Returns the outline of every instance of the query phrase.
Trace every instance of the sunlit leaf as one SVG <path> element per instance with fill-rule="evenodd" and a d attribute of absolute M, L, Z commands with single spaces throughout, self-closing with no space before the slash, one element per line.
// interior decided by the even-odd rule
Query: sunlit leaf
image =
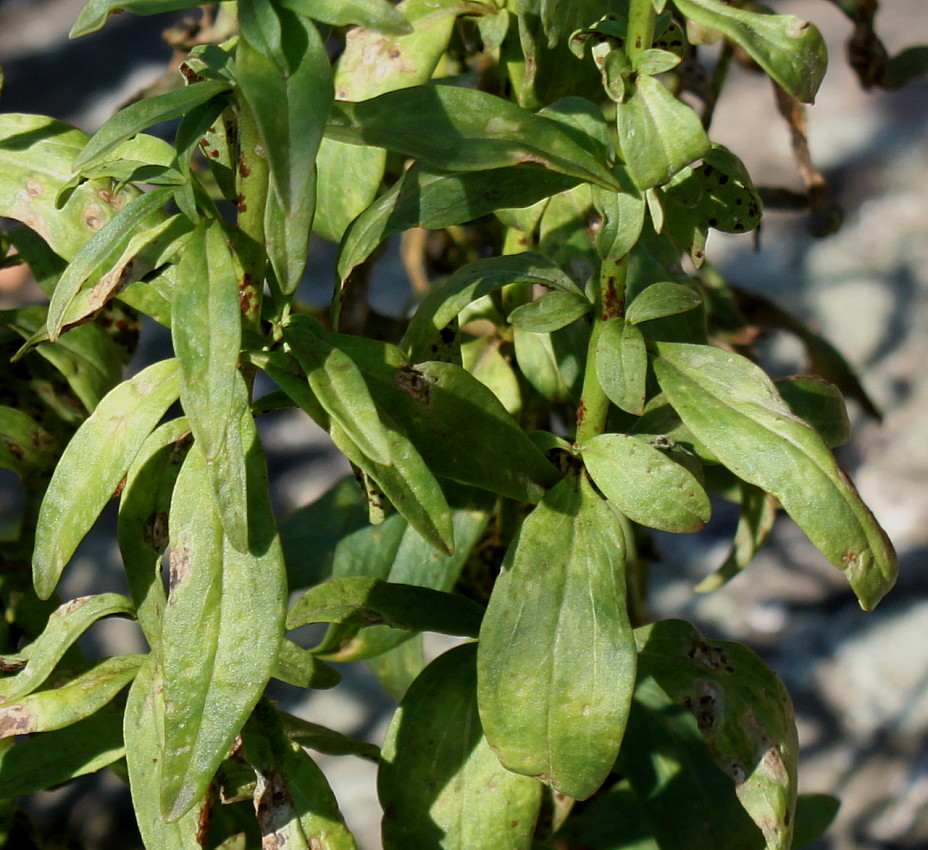
<path fill-rule="evenodd" d="M 627 309 L 625 317 L 628 322 L 635 324 L 681 313 L 694 309 L 703 303 L 701 295 L 695 289 L 682 284 L 670 282 L 657 282 L 647 287 L 635 297 Z"/>
<path fill-rule="evenodd" d="M 509 770 L 541 779 L 568 796 L 584 800 L 597 790 L 611 770 L 621 742 L 634 683 L 636 658 L 626 608 L 624 533 L 613 511 L 584 478 L 570 477 L 552 488 L 523 524 L 506 557 L 481 628 L 478 656 L 478 692 L 481 720 L 493 750 Z"/>

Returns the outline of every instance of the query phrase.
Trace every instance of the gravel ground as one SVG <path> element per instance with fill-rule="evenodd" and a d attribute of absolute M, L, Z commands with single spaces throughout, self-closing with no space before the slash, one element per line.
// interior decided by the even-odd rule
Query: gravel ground
<path fill-rule="evenodd" d="M 785 680 L 796 701 L 802 746 L 801 789 L 837 793 L 844 801 L 835 825 L 815 850 L 915 850 L 928 847 L 928 528 L 928 442 L 923 422 L 928 408 L 928 230 L 928 83 L 921 81 L 897 93 L 862 92 L 840 59 L 849 24 L 830 3 L 799 0 L 774 5 L 815 21 L 825 32 L 833 60 L 817 105 L 810 110 L 812 154 L 845 212 L 843 229 L 826 240 L 812 239 L 801 217 L 773 212 L 765 218 L 759 251 L 746 239 L 712 237 L 708 256 L 744 288 L 765 293 L 819 326 L 859 370 L 863 385 L 886 414 L 882 425 L 866 418 L 852 405 L 854 441 L 841 449 L 841 459 L 899 550 L 902 568 L 898 589 L 871 615 L 860 611 L 841 578 L 786 519 L 777 526 L 773 545 L 741 576 L 714 594 L 694 595 L 692 588 L 723 554 L 724 517 L 717 536 L 693 539 L 662 536 L 651 601 L 656 615 L 687 617 L 712 636 L 744 640 L 757 649 Z M 7 76 L 0 106 L 6 111 L 39 110 L 94 130 L 121 100 L 157 76 L 171 53 L 157 38 L 172 16 L 149 19 L 118 16 L 103 33 L 72 43 L 62 41 L 83 0 L 7 0 L 0 4 L 0 62 Z M 787 133 L 762 80 L 736 73 L 722 99 L 713 135 L 741 155 L 757 183 L 778 183 L 793 173 Z M 297 506 L 318 494 L 344 467 L 301 417 L 280 414 L 263 429 L 280 509 Z M 293 693 L 280 692 L 279 699 L 317 721 L 377 740 L 391 709 L 369 676 L 354 672 L 336 692 L 322 692 L 296 702 Z M 49 817 L 64 814 L 89 848 L 129 847 L 126 817 L 96 802 L 99 790 L 126 799 L 112 776 L 90 785 L 77 783 L 41 798 Z M 365 849 L 376 849 L 379 818 L 371 768 L 352 760 L 321 760 Z M 104 545 L 113 523 L 105 522 L 67 577 L 64 596 L 103 590 L 118 565 Z M 890 52 L 928 40 L 924 0 L 886 1 L 878 23 Z M 134 640 L 119 624 L 110 624 L 93 635 L 99 644 Z"/>

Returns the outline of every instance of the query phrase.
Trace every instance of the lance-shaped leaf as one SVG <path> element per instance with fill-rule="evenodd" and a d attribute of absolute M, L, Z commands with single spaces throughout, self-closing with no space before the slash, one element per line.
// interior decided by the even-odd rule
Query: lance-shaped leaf
<path fill-rule="evenodd" d="M 623 736 L 635 678 L 636 655 L 626 608 L 624 533 L 614 512 L 583 477 L 569 477 L 551 489 L 523 524 L 506 557 L 482 624 L 478 656 L 478 693 L 481 719 L 489 742 L 505 767 L 517 773 L 535 776 L 570 797 L 585 799 L 597 790 L 611 770 Z"/>
<path fill-rule="evenodd" d="M 160 790 L 163 786 L 165 741 L 164 681 L 158 656 L 152 652 L 143 664 L 129 690 L 124 718 L 124 734 L 129 781 L 135 816 L 145 847 L 163 850 L 202 850 L 202 844 L 198 839 L 201 813 L 195 809 L 173 822 L 167 823 L 160 813 Z"/>
<path fill-rule="evenodd" d="M 286 591 L 283 558 L 267 498 L 266 471 L 253 425 L 243 440 L 247 451 L 249 552 L 238 552 L 225 536 L 216 510 L 206 460 L 194 443 L 176 481 L 170 516 L 170 591 L 164 617 L 162 648 L 164 670 L 165 730 L 160 808 L 170 821 L 179 818 L 198 801 L 261 694 L 273 670 L 281 639 Z"/>
<path fill-rule="evenodd" d="M 34 692 L 15 701 L 9 700 L 0 705 L 0 738 L 61 729 L 93 714 L 112 700 L 135 675 L 144 657 L 140 655 L 122 655 L 96 662 L 87 670 L 64 679 L 56 678 L 48 689 Z"/>
<path fill-rule="evenodd" d="M 777 389 L 794 413 L 814 427 L 829 448 L 834 448 L 847 442 L 850 438 L 850 423 L 843 395 L 840 390 L 831 383 L 815 375 L 801 375 L 776 380 Z"/>
<path fill-rule="evenodd" d="M 513 339 L 518 369 L 533 388 L 549 401 L 578 403 L 584 363 L 575 346 L 576 336 L 571 338 L 570 332 L 578 326 L 574 324 L 551 334 L 539 334 L 514 328 Z"/>
<path fill-rule="evenodd" d="M 35 472 L 44 471 L 55 464 L 54 448 L 57 441 L 28 414 L 14 407 L 0 406 L 0 466 L 17 474 L 20 478 L 27 477 Z"/>
<path fill-rule="evenodd" d="M 548 333 L 559 329 L 588 314 L 593 306 L 584 295 L 559 291 L 551 291 L 528 303 L 519 306 L 509 314 L 508 321 L 523 330 L 538 333 Z"/>
<path fill-rule="evenodd" d="M 379 747 L 366 741 L 359 741 L 318 724 L 307 721 L 279 710 L 278 715 L 288 738 L 304 747 L 329 755 L 354 755 L 376 762 L 379 758 Z"/>
<path fill-rule="evenodd" d="M 392 628 L 476 637 L 479 632 L 483 610 L 478 604 L 462 596 L 413 585 L 388 582 L 367 576 L 350 576 L 341 578 L 333 578 L 309 590 L 293 604 L 287 616 L 287 629 L 293 629 L 309 623 L 344 623 L 364 625 L 385 625 Z"/>
<path fill-rule="evenodd" d="M 791 701 L 783 684 L 755 653 L 740 643 L 707 640 L 687 622 L 669 620 L 635 630 L 641 673 L 652 677 L 674 702 L 691 712 L 715 762 L 733 779 L 740 802 L 761 830 L 769 850 L 785 850 L 790 847 L 796 798 L 796 762 L 798 755 L 798 741 Z"/>
<path fill-rule="evenodd" d="M 257 775 L 254 802 L 264 847 L 295 848 L 324 848 L 328 850 L 357 850 L 354 838 L 346 827 L 335 798 L 323 773 L 299 744 L 288 739 L 276 709 L 266 700 L 259 703 L 242 733 L 242 753 Z"/>
<path fill-rule="evenodd" d="M 827 50 L 821 35 L 816 27 L 792 15 L 777 15 L 755 12 L 731 6 L 719 0 L 673 0 L 674 4 L 684 16 L 706 27 L 719 31 L 743 48 L 782 88 L 801 101 L 812 103 L 824 75 L 827 63 Z"/>
<path fill-rule="evenodd" d="M 122 713 L 100 711 L 61 730 L 30 736 L 17 742 L 12 746 L 0 747 L 0 797 L 9 798 L 32 793 L 62 784 L 74 778 L 99 770 L 123 757 Z"/>
<path fill-rule="evenodd" d="M 353 269 L 369 257 L 380 244 L 390 236 L 416 226 L 432 229 L 439 229 L 473 220 L 503 207 L 527 207 L 544 198 L 572 188 L 577 182 L 576 178 L 556 173 L 533 164 L 482 171 L 449 173 L 417 165 L 412 166 L 390 190 L 376 200 L 352 222 L 340 247 L 337 264 L 340 281 L 345 281 Z"/>
<path fill-rule="evenodd" d="M 701 735 L 697 720 L 686 709 L 675 704 L 650 676 L 641 676 L 636 688 L 625 739 L 616 766 L 618 772 L 628 778 L 643 815 L 644 826 L 654 837 L 658 848 L 685 847 L 689 850 L 763 850 L 765 842 L 761 832 L 739 802 L 734 783 L 714 761 Z"/>
<path fill-rule="evenodd" d="M 269 231 L 279 249 L 269 253 L 282 289 L 287 293 L 294 292 L 304 265 L 315 206 L 315 161 L 329 109 L 334 96 L 331 68 L 320 33 L 312 20 L 283 8 L 268 6 L 261 0 L 243 0 L 240 10 L 241 37 L 235 54 L 235 76 L 243 97 L 254 117 L 266 154 L 274 196 L 268 208 L 274 225 L 282 225 L 283 237 L 274 230 Z M 280 46 L 268 46 L 264 33 L 253 25 L 249 9 L 263 9 L 279 28 Z"/>
<path fill-rule="evenodd" d="M 749 563 L 768 537 L 774 525 L 777 511 L 777 501 L 761 489 L 745 482 L 740 482 L 741 500 L 738 523 L 730 550 L 724 562 L 711 574 L 706 577 L 694 588 L 696 592 L 710 592 L 718 588 L 735 576 Z"/>
<path fill-rule="evenodd" d="M 593 353 L 597 379 L 608 398 L 622 410 L 637 415 L 641 415 L 645 404 L 647 373 L 647 352 L 643 336 L 640 330 L 620 317 L 612 317 L 603 324 L 595 340 Z"/>
<path fill-rule="evenodd" d="M 73 39 L 96 31 L 102 28 L 111 14 L 127 11 L 139 15 L 148 15 L 189 8 L 189 0 L 92 0 L 85 4 L 71 30 L 69 36 Z"/>
<path fill-rule="evenodd" d="M 137 618 L 150 647 L 157 647 L 160 641 L 162 620 L 166 599 L 162 578 L 162 557 L 168 545 L 168 518 L 172 493 L 181 464 L 190 444 L 189 422 L 183 417 L 166 423 L 155 430 L 146 440 L 126 475 L 126 483 L 121 493 L 118 517 L 118 544 L 130 590 L 137 607 Z"/>
<path fill-rule="evenodd" d="M 226 434 L 231 419 L 238 413 L 235 402 L 238 357 L 241 346 L 241 312 L 239 304 L 238 273 L 223 230 L 218 222 L 203 221 L 193 233 L 181 257 L 178 271 L 180 279 L 172 297 L 171 335 L 181 372 L 181 401 L 192 431 L 207 461 L 213 462 L 224 449 Z"/>
<path fill-rule="evenodd" d="M 278 0 L 278 4 L 299 14 L 334 26 L 356 25 L 384 33 L 409 33 L 410 26 L 406 19 L 386 0 Z"/>
<path fill-rule="evenodd" d="M 641 75 L 636 78 L 630 95 L 624 102 L 616 104 L 616 116 L 621 154 L 630 175 L 638 189 L 646 189 L 668 181 L 680 170 L 710 150 L 710 143 L 699 119 L 691 108 L 676 99 L 662 83 L 650 76 Z"/>
<path fill-rule="evenodd" d="M 99 162 L 121 143 L 138 133 L 154 125 L 183 115 L 195 107 L 232 87 L 228 80 L 203 80 L 166 93 L 138 101 L 121 109 L 95 133 L 73 163 L 72 168 L 77 171 L 84 167 L 91 167 Z"/>
<path fill-rule="evenodd" d="M 71 180 L 73 162 L 88 141 L 85 133 L 56 120 L 37 115 L 7 114 L 0 116 L 0 215 L 18 220 L 39 234 L 53 251 L 66 260 L 72 259 L 90 238 L 106 224 L 126 202 L 139 194 L 135 188 L 128 187 L 115 194 L 109 180 L 86 181 L 72 193 L 60 210 L 55 203 L 59 192 Z"/>
<path fill-rule="evenodd" d="M 425 846 L 453 850 L 526 850 L 530 845 L 540 807 L 542 787 L 536 780 L 509 772 L 500 765 L 483 734 L 476 701 L 476 646 L 469 644 L 448 651 L 431 663 L 409 688 L 387 731 L 378 778 L 378 793 L 384 809 L 383 836 L 385 850 Z"/>
<path fill-rule="evenodd" d="M 439 286 L 435 287 L 419 306 L 400 344 L 414 360 L 430 358 L 433 354 L 432 345 L 443 329 L 473 302 L 509 284 L 516 283 L 533 284 L 549 289 L 582 295 L 581 291 L 566 273 L 547 257 L 531 252 L 525 252 L 520 254 L 477 260 L 465 265 Z"/>
<path fill-rule="evenodd" d="M 677 533 L 686 533 L 700 530 L 709 520 L 711 509 L 708 496 L 701 483 L 691 471 L 654 446 L 635 436 L 620 434 L 599 434 L 580 447 L 581 456 L 592 478 L 607 499 L 633 521 L 646 526 Z"/>
<path fill-rule="evenodd" d="M 818 434 L 789 409 L 766 374 L 744 357 L 707 346 L 658 342 L 654 368 L 662 388 L 688 429 L 727 467 L 739 477 L 776 496 L 785 509 L 829 561 L 844 571 L 864 610 L 872 609 L 894 584 L 898 563 L 892 545 Z"/>
<path fill-rule="evenodd" d="M 280 650 L 272 674 L 274 678 L 297 687 L 309 689 L 325 689 L 333 687 L 341 681 L 341 674 L 335 669 L 325 664 L 309 651 L 286 639 L 281 642 Z"/>
<path fill-rule="evenodd" d="M 328 414 L 366 455 L 378 463 L 388 466 L 392 461 L 387 433 L 361 372 L 348 353 L 340 349 L 318 323 L 306 317 L 295 317 L 284 330 L 284 337 L 306 373 L 311 389 Z"/>
<path fill-rule="evenodd" d="M 83 284 L 101 267 L 107 259 L 115 260 L 141 225 L 151 225 L 159 219 L 157 212 L 168 200 L 172 190 L 167 187 L 137 196 L 127 204 L 89 240 L 73 259 L 59 281 L 52 295 L 47 320 L 49 338 L 53 341 L 59 336 L 66 319 L 74 321 L 84 315 L 70 316 L 72 302 L 76 299 Z M 88 305 L 92 309 L 98 309 L 104 302 L 105 298 L 99 300 L 95 307 Z"/>
<path fill-rule="evenodd" d="M 147 437 L 179 394 L 179 368 L 175 359 L 154 363 L 107 394 L 90 417 L 83 423 L 67 446 L 56 468 L 40 509 L 35 550 L 33 556 L 33 576 L 37 594 L 44 599 L 51 595 L 63 569 L 107 502 L 111 497 Z"/>
<path fill-rule="evenodd" d="M 694 309 L 703 303 L 702 297 L 695 289 L 685 285 L 667 281 L 654 283 L 648 286 L 637 295 L 628 306 L 625 317 L 628 322 L 634 324 L 674 315 Z"/>
<path fill-rule="evenodd" d="M 112 592 L 98 595 L 79 597 L 63 604 L 50 615 L 44 630 L 38 638 L 18 653 L 18 657 L 27 659 L 25 667 L 11 677 L 0 680 L 0 702 L 6 703 L 28 695 L 44 683 L 66 652 L 83 632 L 100 618 L 116 615 L 131 615 L 134 610 L 132 603 L 124 596 Z"/>
<path fill-rule="evenodd" d="M 534 114 L 510 102 L 477 90 L 443 85 L 427 85 L 407 88 L 355 104 L 338 103 L 334 105 L 326 131 L 327 136 L 339 141 L 387 148 L 449 171 L 485 170 L 529 162 L 610 188 L 621 188 L 608 167 L 575 141 L 571 134 L 554 121 Z"/>

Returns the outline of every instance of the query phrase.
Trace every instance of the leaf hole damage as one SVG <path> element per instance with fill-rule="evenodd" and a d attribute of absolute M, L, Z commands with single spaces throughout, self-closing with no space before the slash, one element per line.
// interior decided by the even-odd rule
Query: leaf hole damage
<path fill-rule="evenodd" d="M 687 651 L 687 656 L 711 671 L 733 673 L 734 669 L 730 664 L 727 656 L 723 649 L 696 638 Z"/>
<path fill-rule="evenodd" d="M 431 400 L 431 393 L 435 380 L 414 367 L 404 365 L 397 368 L 394 373 L 394 386 L 401 392 L 418 402 L 427 406 Z"/>

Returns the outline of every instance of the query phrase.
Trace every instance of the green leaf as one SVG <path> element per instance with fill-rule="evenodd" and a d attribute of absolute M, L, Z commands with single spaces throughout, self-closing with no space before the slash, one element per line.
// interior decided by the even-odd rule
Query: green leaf
<path fill-rule="evenodd" d="M 542 786 L 532 779 L 509 772 L 500 765 L 483 735 L 476 700 L 475 645 L 469 644 L 448 651 L 431 663 L 409 688 L 388 729 L 378 779 L 378 793 L 384 809 L 383 834 L 385 850 L 414 847 L 433 847 L 445 850 L 524 850 L 530 846 L 540 806 Z"/>
<path fill-rule="evenodd" d="M 339 578 L 333 578 L 305 592 L 292 606 L 287 616 L 287 629 L 293 629 L 309 623 L 343 623 L 363 625 L 385 625 L 392 628 L 476 637 L 479 632 L 483 610 L 477 603 L 457 595 L 425 587 L 387 582 L 367 576 L 350 576 Z"/>
<path fill-rule="evenodd" d="M 600 787 L 613 766 L 621 742 L 634 683 L 636 658 L 626 609 L 625 566 L 625 536 L 617 517 L 584 478 L 569 477 L 551 489 L 525 521 L 506 555 L 502 572 L 494 588 L 481 631 L 478 654 L 478 694 L 481 718 L 489 743 L 507 769 L 539 778 L 570 797 L 586 799 Z"/>
<path fill-rule="evenodd" d="M 363 741 L 355 740 L 335 731 L 281 711 L 278 714 L 288 738 L 304 747 L 329 755 L 354 755 L 376 762 L 379 758 L 379 749 L 376 745 Z"/>
<path fill-rule="evenodd" d="M 213 462 L 225 449 L 226 434 L 233 417 L 242 415 L 237 402 L 238 357 L 241 346 L 241 312 L 239 303 L 238 272 L 223 229 L 218 222 L 203 221 L 195 230 L 181 257 L 178 270 L 179 280 L 172 299 L 171 336 L 181 372 L 181 402 L 195 438 L 208 462 Z"/>
<path fill-rule="evenodd" d="M 95 166 L 121 143 L 149 127 L 181 116 L 203 103 L 231 88 L 231 82 L 223 80 L 202 80 L 172 91 L 136 102 L 122 108 L 94 134 L 72 164 L 73 171 Z"/>
<path fill-rule="evenodd" d="M 680 13 L 703 26 L 719 31 L 743 48 L 773 80 L 789 93 L 801 101 L 812 103 L 824 75 L 827 63 L 827 50 L 821 35 L 815 26 L 792 15 L 777 15 L 755 12 L 731 6 L 719 0 L 672 0 Z"/>
<path fill-rule="evenodd" d="M 368 666 L 381 686 L 396 702 L 400 702 L 412 683 L 425 667 L 424 643 L 423 634 L 419 633 L 388 650 L 367 660 Z"/>
<path fill-rule="evenodd" d="M 173 822 L 167 823 L 161 815 L 159 797 L 164 779 L 165 728 L 164 679 L 157 654 L 150 654 L 140 669 L 129 691 L 124 718 L 124 734 L 128 774 L 135 818 L 145 846 L 162 850 L 203 850 L 199 839 L 200 811 L 194 809 Z"/>
<path fill-rule="evenodd" d="M 156 240 L 166 223 L 159 211 L 169 199 L 173 190 L 169 188 L 161 188 L 137 196 L 124 207 L 92 237 L 76 255 L 60 279 L 52 295 L 47 320 L 49 338 L 55 342 L 66 324 L 78 321 L 101 307 L 109 297 L 152 268 L 135 271 L 130 265 L 141 246 L 135 238 L 141 226 L 153 231 L 143 235 L 146 243 Z M 83 287 L 97 270 L 101 275 L 89 289 Z M 133 249 L 128 256 L 120 256 L 130 245 Z"/>
<path fill-rule="evenodd" d="M 268 8 L 261 2 L 251 0 L 239 10 L 243 33 L 236 49 L 234 73 L 242 95 L 254 116 L 266 153 L 274 197 L 269 206 L 272 215 L 276 205 L 281 214 L 278 218 L 284 230 L 280 249 L 270 251 L 270 258 L 283 291 L 290 294 L 295 290 L 304 266 L 315 206 L 316 157 L 329 109 L 334 96 L 331 70 L 323 41 L 316 26 L 308 19 L 282 8 Z M 261 43 L 261 34 L 248 25 L 249 18 L 242 16 L 242 11 L 252 8 L 265 9 L 279 26 L 281 43 L 278 49 L 270 49 Z M 282 238 L 273 227 L 268 236 Z"/>
<path fill-rule="evenodd" d="M 410 26 L 406 19 L 386 0 L 276 0 L 280 5 L 302 16 L 335 26 L 357 25 L 383 33 L 410 33 Z"/>
<path fill-rule="evenodd" d="M 694 589 L 698 592 L 710 592 L 718 588 L 735 576 L 749 563 L 766 540 L 773 527 L 776 518 L 777 501 L 758 487 L 739 481 L 741 496 L 739 518 L 731 548 L 725 560 L 716 571 L 704 578 Z"/>
<path fill-rule="evenodd" d="M 636 324 L 693 310 L 703 303 L 702 296 L 693 287 L 671 282 L 658 282 L 649 285 L 636 296 L 628 307 L 625 317 L 629 323 Z"/>
<path fill-rule="evenodd" d="M 126 474 L 126 482 L 120 497 L 118 520 L 118 543 L 129 586 L 137 608 L 137 618 L 148 643 L 153 649 L 160 644 L 162 619 L 166 600 L 162 577 L 162 559 L 168 543 L 168 518 L 172 493 L 179 470 L 190 444 L 189 424 L 184 417 L 166 422 L 149 435 Z"/>
<path fill-rule="evenodd" d="M 341 244 L 337 263 L 339 279 L 344 283 L 354 268 L 366 260 L 382 242 L 392 235 L 417 226 L 434 230 L 470 221 L 503 207 L 524 207 L 576 185 L 576 178 L 562 175 L 532 164 L 470 172 L 448 173 L 416 165 L 411 167 L 396 184 L 361 213 L 349 227 Z"/>
<path fill-rule="evenodd" d="M 100 711 L 61 730 L 31 736 L 17 741 L 12 747 L 0 747 L 0 797 L 7 799 L 33 793 L 62 784 L 74 778 L 100 770 L 123 757 L 122 714 Z"/>
<path fill-rule="evenodd" d="M 540 334 L 522 330 L 516 326 L 513 330 L 513 339 L 518 369 L 533 388 L 546 399 L 553 402 L 578 403 L 584 363 L 576 343 L 579 334 L 573 332 L 577 325 L 572 325 L 550 334 Z"/>
<path fill-rule="evenodd" d="M 623 174 L 624 182 L 630 184 L 621 191 L 607 190 L 597 186 L 592 188 L 592 197 L 594 204 L 602 219 L 596 238 L 596 247 L 601 258 L 621 258 L 627 254 L 639 239 L 645 216 L 646 204 L 644 195 L 637 191 L 628 176 Z"/>
<path fill-rule="evenodd" d="M 27 659 L 25 667 L 13 676 L 0 680 L 0 702 L 7 703 L 30 694 L 45 682 L 65 653 L 88 627 L 101 618 L 121 614 L 130 615 L 135 611 L 132 603 L 124 596 L 112 592 L 96 595 L 79 597 L 61 605 L 50 615 L 43 631 L 36 640 L 22 649 L 17 655 Z"/>
<path fill-rule="evenodd" d="M 268 500 L 265 464 L 253 428 L 243 435 L 247 454 L 249 551 L 241 554 L 225 537 L 214 504 L 207 462 L 194 442 L 177 479 L 170 514 L 170 587 L 163 628 L 165 738 L 162 770 L 161 809 L 169 819 L 176 820 L 197 803 L 271 676 L 281 640 L 286 592 L 283 558 Z"/>
<path fill-rule="evenodd" d="M 632 520 L 642 525 L 676 533 L 687 533 L 700 530 L 709 520 L 711 509 L 708 496 L 700 481 L 686 468 L 649 443 L 634 436 L 619 434 L 599 434 L 578 448 L 585 465 L 594 481 L 607 499 Z"/>
<path fill-rule="evenodd" d="M 607 397 L 622 410 L 635 415 L 642 415 L 645 403 L 648 359 L 644 339 L 640 330 L 619 316 L 605 320 L 596 339 L 593 352 L 597 378 Z"/>
<path fill-rule="evenodd" d="M 292 848 L 324 848 L 328 850 L 356 850 L 355 841 L 345 825 L 334 796 L 323 773 L 298 743 L 288 739 L 278 713 L 271 703 L 265 700 L 258 704 L 242 733 L 242 754 L 258 775 L 254 804 L 264 845 Z"/>
<path fill-rule="evenodd" d="M 130 200 L 138 195 L 138 189 L 127 187 L 118 193 L 113 193 L 110 179 L 83 182 L 70 196 L 60 210 L 55 203 L 58 194 L 71 180 L 74 161 L 88 140 L 85 133 L 53 119 L 35 115 L 5 114 L 0 117 L 0 215 L 20 221 L 39 235 L 55 253 L 65 260 L 71 260 L 89 240 Z"/>
<path fill-rule="evenodd" d="M 760 828 L 770 850 L 787 850 L 790 846 L 796 797 L 796 766 L 798 742 L 791 701 L 783 684 L 755 653 L 739 643 L 705 640 L 693 626 L 683 621 L 667 620 L 635 630 L 641 674 L 652 676 L 673 702 L 691 712 L 715 762 L 733 779 L 740 803 Z"/>
<path fill-rule="evenodd" d="M 148 15 L 190 8 L 190 0 L 90 0 L 84 6 L 70 32 L 69 37 L 73 39 L 96 31 L 102 28 L 110 15 L 125 11 L 140 15 Z"/>
<path fill-rule="evenodd" d="M 832 448 L 845 444 L 850 438 L 850 424 L 843 396 L 838 388 L 829 382 L 815 375 L 803 375 L 780 379 L 775 382 L 778 391 L 795 414 L 810 424 L 821 436 L 827 447 Z"/>
<path fill-rule="evenodd" d="M 650 76 L 642 75 L 636 78 L 630 95 L 624 102 L 616 104 L 616 116 L 621 154 L 631 177 L 638 189 L 645 189 L 665 183 L 683 168 L 706 153 L 711 146 L 699 119 L 691 108 L 676 99 L 661 82 Z"/>
<path fill-rule="evenodd" d="M 48 689 L 33 692 L 14 701 L 9 699 L 0 706 L 0 738 L 57 730 L 70 725 L 91 715 L 111 701 L 135 675 L 144 657 L 140 655 L 122 655 L 96 662 L 80 673 L 56 678 Z"/>
<path fill-rule="evenodd" d="M 519 254 L 476 260 L 459 269 L 440 285 L 434 288 L 419 306 L 400 344 L 413 359 L 427 359 L 434 354 L 432 347 L 443 329 L 473 302 L 510 284 L 517 283 L 530 284 L 578 295 L 582 294 L 568 275 L 551 260 L 537 253 L 526 252 Z"/>
<path fill-rule="evenodd" d="M 584 295 L 561 291 L 550 291 L 535 300 L 518 307 L 509 314 L 508 321 L 523 330 L 538 333 L 548 333 L 559 329 L 588 314 L 593 306 Z"/>
<path fill-rule="evenodd" d="M 55 465 L 56 456 L 54 451 L 57 441 L 28 414 L 16 408 L 4 406 L 0 406 L 0 466 L 15 473 L 22 479 Z"/>
<path fill-rule="evenodd" d="M 388 465 L 392 462 L 388 436 L 361 371 L 349 355 L 334 344 L 332 336 L 326 333 L 320 324 L 307 317 L 295 316 L 284 329 L 284 337 L 306 374 L 311 389 L 330 417 L 367 456 L 379 464 Z"/>
<path fill-rule="evenodd" d="M 153 364 L 107 394 L 90 417 L 83 423 L 67 446 L 55 470 L 41 506 L 33 562 L 33 578 L 37 594 L 44 599 L 51 595 L 63 569 L 107 502 L 113 494 L 145 440 L 179 394 L 179 368 L 176 360 L 170 359 Z"/>
<path fill-rule="evenodd" d="M 272 677 L 288 684 L 305 689 L 325 689 L 333 687 L 341 681 L 341 674 L 335 669 L 325 664 L 309 651 L 286 639 L 281 642 L 280 650 L 272 673 Z"/>
<path fill-rule="evenodd" d="M 799 850 L 818 838 L 825 832 L 837 813 L 840 803 L 839 799 L 827 794 L 805 793 L 798 795 L 795 816 L 795 823 L 792 848 Z"/>
<path fill-rule="evenodd" d="M 652 831 L 642 804 L 628 780 L 624 779 L 600 794 L 579 812 L 571 812 L 570 816 L 553 836 L 553 840 L 571 843 L 596 850 L 662 850 L 661 846 L 651 836 Z"/>
<path fill-rule="evenodd" d="M 494 335 L 476 338 L 461 345 L 462 366 L 471 374 L 491 390 L 511 415 L 517 418 L 522 408 L 522 390 L 509 358 L 503 353 L 504 341 Z"/>
<path fill-rule="evenodd" d="M 762 850 L 765 846 L 764 838 L 739 802 L 734 783 L 714 761 L 702 738 L 697 721 L 686 709 L 676 705 L 651 677 L 642 675 L 637 685 L 622 750 L 616 765 L 617 771 L 628 778 L 643 813 L 646 826 L 660 848 L 685 847 L 689 850 Z"/>
<path fill-rule="evenodd" d="M 556 122 L 534 114 L 512 103 L 477 90 L 443 85 L 423 85 L 391 92 L 357 104 L 335 103 L 326 130 L 326 136 L 339 141 L 387 148 L 449 171 L 477 171 L 532 162 L 555 171 L 612 188 L 620 188 L 610 170 L 583 147 Z"/>
<path fill-rule="evenodd" d="M 832 564 L 842 569 L 865 611 L 874 607 L 893 584 L 897 573 L 897 561 L 891 543 L 815 431 L 791 412 L 764 371 L 739 355 L 706 346 L 658 342 L 654 368 L 662 388 L 687 427 L 727 467 L 739 477 L 776 496 L 785 509 Z"/>

